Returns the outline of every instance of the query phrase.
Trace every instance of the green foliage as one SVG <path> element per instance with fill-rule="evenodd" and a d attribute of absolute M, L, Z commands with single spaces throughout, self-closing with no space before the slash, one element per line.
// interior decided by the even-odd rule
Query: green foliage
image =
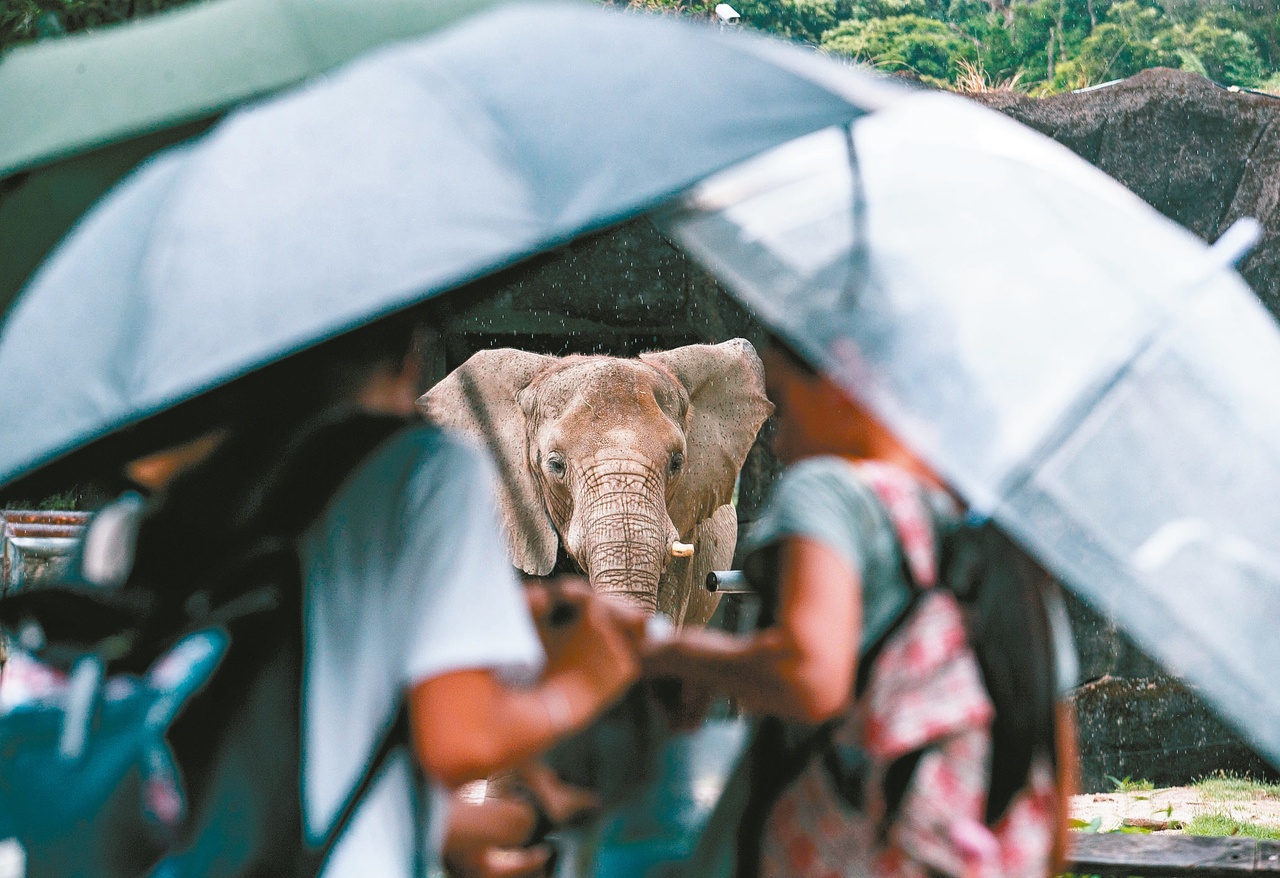
<path fill-rule="evenodd" d="M 962 88 L 1015 86 L 1036 93 L 1051 93 L 1127 76 L 1152 66 L 1171 66 L 1202 74 L 1221 83 L 1280 92 L 1280 0 L 1250 0 L 1228 3 L 1217 0 L 740 0 L 735 4 L 744 25 L 893 70 L 911 72 L 935 83 Z M 0 47 L 97 27 L 152 13 L 194 0 L 0 0 Z M 608 5 L 654 10 L 705 19 L 711 17 L 716 0 L 601 0 Z"/>
<path fill-rule="evenodd" d="M 1089 821 L 1085 821 L 1077 818 L 1068 818 L 1068 826 L 1070 829 L 1080 831 L 1087 834 L 1095 834 L 1100 831 L 1102 823 L 1102 816 L 1096 816 Z M 1074 873 L 1066 873 L 1058 878 L 1070 878 Z"/>
<path fill-rule="evenodd" d="M 1005 17 L 991 8 L 985 0 L 954 0 L 949 5 L 946 19 L 955 31 L 971 43 L 977 56 L 977 64 L 994 80 L 1008 80 L 1020 71 L 1022 58 L 1020 51 L 1013 38 L 1021 33 L 1006 25 Z"/>
<path fill-rule="evenodd" d="M 881 68 L 908 70 L 924 78 L 941 81 L 953 81 L 959 72 L 957 65 L 960 60 L 972 60 L 976 57 L 972 46 L 941 21 L 914 13 L 881 18 L 875 17 L 847 21 L 822 35 L 821 48 L 833 53 L 865 61 Z"/>
<path fill-rule="evenodd" d="M 851 17 L 853 4 L 839 0 L 750 0 L 734 7 L 742 17 L 743 24 L 800 42 L 819 43 L 822 33 L 836 26 L 842 19 Z"/>
<path fill-rule="evenodd" d="M 1178 26 L 1174 28 L 1175 37 L 1180 43 L 1179 48 L 1195 63 L 1194 67 L 1184 64 L 1185 68 L 1202 70 L 1210 79 L 1229 85 L 1253 86 L 1265 79 L 1266 73 L 1257 47 L 1246 33 L 1218 26 L 1205 17 L 1200 19 L 1188 30 Z"/>
<path fill-rule="evenodd" d="M 1154 783 L 1148 780 L 1134 779 L 1127 775 L 1123 780 L 1107 774 L 1107 779 L 1113 783 L 1115 791 L 1124 793 L 1142 791 L 1150 791 L 1154 789 Z"/>
<path fill-rule="evenodd" d="M 1180 56 L 1170 48 L 1166 48 L 1153 39 L 1144 39 L 1138 34 L 1119 23 L 1108 22 L 1099 25 L 1091 36 L 1083 41 L 1074 60 L 1078 70 L 1088 82 L 1095 83 L 1128 77 L 1146 68 L 1158 66 L 1180 66 Z"/>
<path fill-rule="evenodd" d="M 0 0 L 0 50 L 17 43 L 57 36 L 69 32 L 95 28 L 154 13 L 170 7 L 186 3 L 190 0 Z"/>
<path fill-rule="evenodd" d="M 910 71 L 926 80 L 963 89 L 1015 86 L 1036 93 L 1051 93 L 1123 78 L 1153 66 L 1175 67 L 1204 75 L 1224 85 L 1280 89 L 1280 0 L 1253 0 L 1235 5 L 1212 0 L 743 0 L 739 8 L 745 24 L 893 71 Z M 677 0 L 650 0 L 669 5 Z"/>
<path fill-rule="evenodd" d="M 81 509 L 85 499 L 85 490 L 81 487 L 75 487 L 62 492 L 47 496 L 39 500 L 15 499 L 4 504 L 4 510 L 72 511 Z"/>

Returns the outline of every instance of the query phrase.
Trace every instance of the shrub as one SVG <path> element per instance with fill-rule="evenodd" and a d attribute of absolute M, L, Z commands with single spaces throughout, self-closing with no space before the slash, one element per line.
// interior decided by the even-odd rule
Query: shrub
<path fill-rule="evenodd" d="M 865 61 L 881 68 L 910 70 L 925 78 L 940 82 L 952 82 L 958 73 L 957 62 L 961 60 L 975 61 L 977 56 L 973 46 L 941 21 L 916 14 L 907 14 L 885 18 L 847 21 L 823 35 L 821 45 L 827 51 Z"/>
<path fill-rule="evenodd" d="M 1195 61 L 1191 64 L 1184 63 L 1184 68 L 1200 72 L 1219 83 L 1252 87 L 1266 78 L 1262 60 L 1251 38 L 1245 33 L 1216 25 L 1206 18 L 1201 18 L 1188 30 L 1178 26 L 1174 31 L 1184 53 L 1184 61 Z"/>
<path fill-rule="evenodd" d="M 90 29 L 161 11 L 167 8 L 185 3 L 190 0 L 0 0 L 0 49 L 17 43 L 59 35 L 66 32 Z"/>

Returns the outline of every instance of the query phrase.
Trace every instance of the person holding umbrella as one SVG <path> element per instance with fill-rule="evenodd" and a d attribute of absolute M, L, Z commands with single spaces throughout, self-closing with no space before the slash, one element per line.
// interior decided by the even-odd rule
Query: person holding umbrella
<path fill-rule="evenodd" d="M 596 598 L 584 583 L 564 579 L 528 591 L 527 603 L 499 536 L 493 496 L 495 473 L 482 452 L 430 425 L 409 425 L 421 382 L 412 321 L 403 315 L 344 336 L 279 367 L 225 396 L 216 428 L 126 466 L 129 479 L 152 494 L 143 508 L 130 570 L 110 572 L 99 559 L 103 538 L 89 533 L 85 572 L 105 585 L 122 580 L 124 589 L 199 579 L 199 570 L 226 562 L 232 534 L 272 528 L 297 505 L 305 510 L 296 550 L 302 573 L 301 815 L 306 836 L 326 853 L 323 875 L 411 875 L 414 862 L 438 857 L 451 804 L 448 790 L 520 764 L 593 719 L 630 685 L 638 673 L 636 650 L 643 620 Z M 535 823 L 508 807 L 462 808 L 455 844 L 481 850 L 477 860 L 491 874 L 539 874 L 550 853 L 544 846 L 497 855 L 488 846 L 520 847 Z M 386 421 L 385 434 L 313 511 L 278 474 L 347 439 L 344 425 L 370 418 Z M 235 776 L 226 784 L 216 768 L 189 779 L 198 824 L 209 825 L 199 808 L 238 795 Z M 186 844 L 179 874 L 221 873 L 207 835 Z M 199 751 L 209 727 L 189 711 L 170 736 L 179 755 Z M 415 774 L 424 772 L 434 792 L 425 811 L 418 803 Z M 288 846 L 269 839 L 253 855 L 268 863 Z M 213 832 L 215 842 L 254 829 Z M 394 720 L 402 708 L 409 718 L 407 735 Z"/>
<path fill-rule="evenodd" d="M 934 472 L 867 411 L 783 343 L 775 340 L 765 356 L 768 387 L 780 420 L 774 450 L 789 467 L 780 478 L 768 510 L 747 537 L 745 573 L 763 593 L 762 628 L 752 636 L 734 637 L 711 631 L 683 631 L 676 639 L 649 647 L 644 662 L 648 676 L 683 679 L 693 690 L 729 694 L 748 712 L 767 717 L 712 821 L 690 874 L 786 876 L 855 875 L 1046 876 L 1059 849 L 1065 824 L 1058 752 L 1048 619 L 1031 604 L 1017 622 L 1031 626 L 1025 636 L 1002 638 L 993 651 L 970 645 L 961 609 L 948 588 L 933 588 L 945 579 L 941 530 L 959 521 L 956 501 Z M 1039 675 L 1016 705 L 993 705 L 982 676 L 995 666 L 1033 668 Z M 996 724 L 1000 706 L 1028 714 L 1030 734 L 1011 745 Z"/>

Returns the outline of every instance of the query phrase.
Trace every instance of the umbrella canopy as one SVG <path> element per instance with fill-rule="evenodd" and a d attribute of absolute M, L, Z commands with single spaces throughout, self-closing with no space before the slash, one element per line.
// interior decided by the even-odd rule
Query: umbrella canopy
<path fill-rule="evenodd" d="M 822 63 L 814 76 L 797 73 L 815 63 L 806 52 L 668 19 L 610 13 L 586 5 L 518 5 L 481 15 L 440 35 L 376 54 L 323 81 L 231 116 L 195 145 L 160 154 L 99 205 L 46 263 L 14 307 L 0 335 L 0 407 L 11 414 L 0 423 L 0 485 L 12 483 L 101 439 L 280 358 L 597 228 L 647 210 L 715 171 L 798 136 L 855 118 L 884 98 L 885 85 Z M 815 82 L 835 70 L 843 96 Z"/>
<path fill-rule="evenodd" d="M 1280 765 L 1280 691 L 1271 676 L 1280 661 L 1280 445 L 1280 330 L 1224 258 L 1064 148 L 998 115 L 956 98 L 931 94 L 912 97 L 844 128 L 815 133 L 703 182 L 666 218 L 676 239 L 714 270 L 740 298 L 882 418 L 978 510 L 990 514 L 1086 600 L 1118 621 L 1145 649 L 1191 683 L 1275 764 Z"/>
<path fill-rule="evenodd" d="M 0 310 L 6 307 L 46 254 L 93 202 L 148 154 L 201 132 L 231 106 L 278 90 L 328 70 L 382 43 L 431 31 L 492 4 L 492 0 L 381 0 L 372 4 L 358 0 L 211 0 L 150 18 L 12 49 L 0 57 L 0 192 Z"/>

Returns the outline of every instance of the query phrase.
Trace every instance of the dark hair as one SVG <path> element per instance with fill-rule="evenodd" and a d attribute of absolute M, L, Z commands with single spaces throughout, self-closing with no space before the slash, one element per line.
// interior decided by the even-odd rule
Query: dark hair
<path fill-rule="evenodd" d="M 223 427 L 227 434 L 212 455 L 165 488 L 159 521 L 149 525 L 150 545 L 180 546 L 195 564 L 213 563 L 224 547 L 218 535 L 237 534 L 260 505 L 261 488 L 280 460 L 297 441 L 329 422 L 355 411 L 355 396 L 379 366 L 398 364 L 413 351 L 416 335 L 416 314 L 404 312 L 343 335 L 275 364 L 224 389 L 222 400 L 199 421 L 199 433 Z M 166 550 L 155 554 L 169 559 L 174 553 Z M 139 550 L 139 558 L 150 553 Z"/>
<path fill-rule="evenodd" d="M 306 422 L 328 410 L 353 403 L 355 396 L 379 367 L 400 364 L 414 349 L 419 316 L 416 311 L 404 311 L 349 332 L 296 354 L 243 379 L 231 391 L 229 405 L 223 407 L 232 431 L 261 431 L 265 426 L 277 431 L 293 432 Z"/>
<path fill-rule="evenodd" d="M 180 403 L 164 411 L 122 427 L 9 483 L 0 493 L 8 503 L 20 498 L 45 496 L 95 482 L 104 496 L 114 495 L 127 485 L 119 474 L 123 463 L 188 442 L 216 429 L 251 436 L 250 447 L 262 447 L 282 442 L 321 413 L 349 403 L 379 365 L 399 362 L 415 348 L 418 325 L 439 318 L 436 302 L 406 309 L 298 353 Z"/>
<path fill-rule="evenodd" d="M 808 377 L 815 378 L 820 376 L 819 370 L 793 347 L 781 337 L 771 333 L 768 337 L 769 348 L 780 354 L 789 365 Z"/>
<path fill-rule="evenodd" d="M 1056 726 L 1057 684 L 1052 634 L 1043 595 L 1053 579 L 1032 557 L 989 521 L 976 527 L 971 523 L 942 528 L 941 567 L 947 586 L 964 606 L 969 638 L 995 711 L 992 726 L 992 749 L 986 817 L 988 826 L 997 823 L 1019 790 L 1025 788 L 1035 757 L 1044 755 L 1057 769 Z"/>

